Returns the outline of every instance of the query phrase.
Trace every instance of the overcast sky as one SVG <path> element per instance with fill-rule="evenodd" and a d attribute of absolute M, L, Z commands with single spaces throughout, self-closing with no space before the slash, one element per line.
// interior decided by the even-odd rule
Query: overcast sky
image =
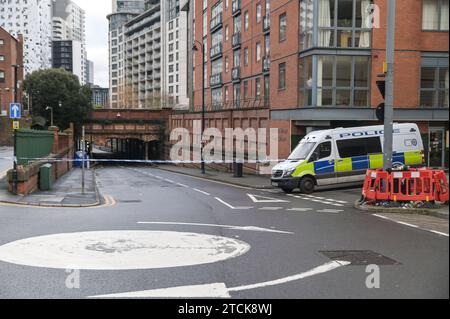
<path fill-rule="evenodd" d="M 72 0 L 86 12 L 86 24 L 87 46 L 87 55 L 88 59 L 94 62 L 94 83 L 103 87 L 109 87 L 108 78 L 108 23 L 106 16 L 112 12 L 112 5 L 111 0 Z"/>

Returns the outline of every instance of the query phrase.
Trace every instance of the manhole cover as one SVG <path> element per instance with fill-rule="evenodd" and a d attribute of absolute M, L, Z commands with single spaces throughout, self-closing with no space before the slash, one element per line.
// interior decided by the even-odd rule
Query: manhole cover
<path fill-rule="evenodd" d="M 343 250 L 339 251 L 319 251 L 324 255 L 330 259 L 336 261 L 345 261 L 350 262 L 354 266 L 377 265 L 399 265 L 402 264 L 390 258 L 375 252 L 368 250 Z"/>

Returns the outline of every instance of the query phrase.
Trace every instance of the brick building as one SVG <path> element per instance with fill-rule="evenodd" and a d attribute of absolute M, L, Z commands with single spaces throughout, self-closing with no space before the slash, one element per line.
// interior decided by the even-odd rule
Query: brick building
<path fill-rule="evenodd" d="M 21 34 L 18 38 L 14 37 L 1 27 L 0 28 L 0 108 L 2 116 L 8 116 L 7 111 L 11 102 L 14 102 L 14 70 L 13 65 L 23 66 L 23 42 Z M 19 67 L 17 70 L 18 75 L 17 79 L 18 83 L 23 82 L 23 67 Z M 22 92 L 19 84 L 17 92 L 17 102 L 22 103 Z"/>
<path fill-rule="evenodd" d="M 192 121 L 201 118 L 202 88 L 202 63 L 205 68 L 206 127 L 229 128 L 279 128 L 279 158 L 285 158 L 300 139 L 312 130 L 329 128 L 380 124 L 375 115 L 375 109 L 382 99 L 376 84 L 382 71 L 385 59 L 387 12 L 387 0 L 218 0 L 194 0 L 184 4 L 183 9 L 190 11 L 193 18 L 192 30 L 197 49 L 193 51 L 193 95 L 190 111 L 171 115 L 171 127 L 184 127 L 192 130 Z M 422 132 L 429 166 L 448 167 L 449 132 L 448 121 L 449 76 L 448 71 L 449 44 L 448 31 L 448 0 L 397 0 L 395 82 L 395 122 L 418 122 Z M 206 55 L 203 62 L 200 48 L 203 44 Z"/>

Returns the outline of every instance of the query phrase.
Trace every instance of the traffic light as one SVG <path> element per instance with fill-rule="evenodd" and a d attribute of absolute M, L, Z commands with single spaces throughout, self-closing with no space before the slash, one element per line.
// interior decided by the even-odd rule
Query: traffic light
<path fill-rule="evenodd" d="M 379 104 L 376 109 L 376 115 L 379 121 L 384 121 L 384 116 L 385 104 L 384 102 L 380 104 Z M 381 94 L 384 100 L 385 98 L 385 80 L 381 81 L 377 81 L 376 83 Z"/>

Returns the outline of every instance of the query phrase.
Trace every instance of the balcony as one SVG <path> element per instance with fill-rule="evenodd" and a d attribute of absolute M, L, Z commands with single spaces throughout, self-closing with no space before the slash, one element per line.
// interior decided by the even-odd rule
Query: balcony
<path fill-rule="evenodd" d="M 241 10 L 241 0 L 233 0 L 232 5 L 232 15 L 234 16 L 240 14 Z"/>
<path fill-rule="evenodd" d="M 266 55 L 263 59 L 263 73 L 269 73 L 270 71 L 270 58 L 267 56 Z"/>
<path fill-rule="evenodd" d="M 222 73 L 218 73 L 213 75 L 210 77 L 210 86 L 213 87 L 221 86 L 222 84 Z"/>
<path fill-rule="evenodd" d="M 240 66 L 239 66 L 232 68 L 232 81 L 234 82 L 238 82 L 240 81 L 241 71 Z"/>
<path fill-rule="evenodd" d="M 222 14 L 218 14 L 213 18 L 211 19 L 210 24 L 210 29 L 212 33 L 221 27 L 222 27 Z"/>
<path fill-rule="evenodd" d="M 211 59 L 215 59 L 221 57 L 222 55 L 223 46 L 222 43 L 219 43 L 215 45 L 210 49 L 210 57 Z"/>
<path fill-rule="evenodd" d="M 241 43 L 241 33 L 239 32 L 232 34 L 232 45 L 233 49 L 236 49 L 240 47 Z"/>
<path fill-rule="evenodd" d="M 270 15 L 265 15 L 263 18 L 263 32 L 266 33 L 270 32 Z"/>

